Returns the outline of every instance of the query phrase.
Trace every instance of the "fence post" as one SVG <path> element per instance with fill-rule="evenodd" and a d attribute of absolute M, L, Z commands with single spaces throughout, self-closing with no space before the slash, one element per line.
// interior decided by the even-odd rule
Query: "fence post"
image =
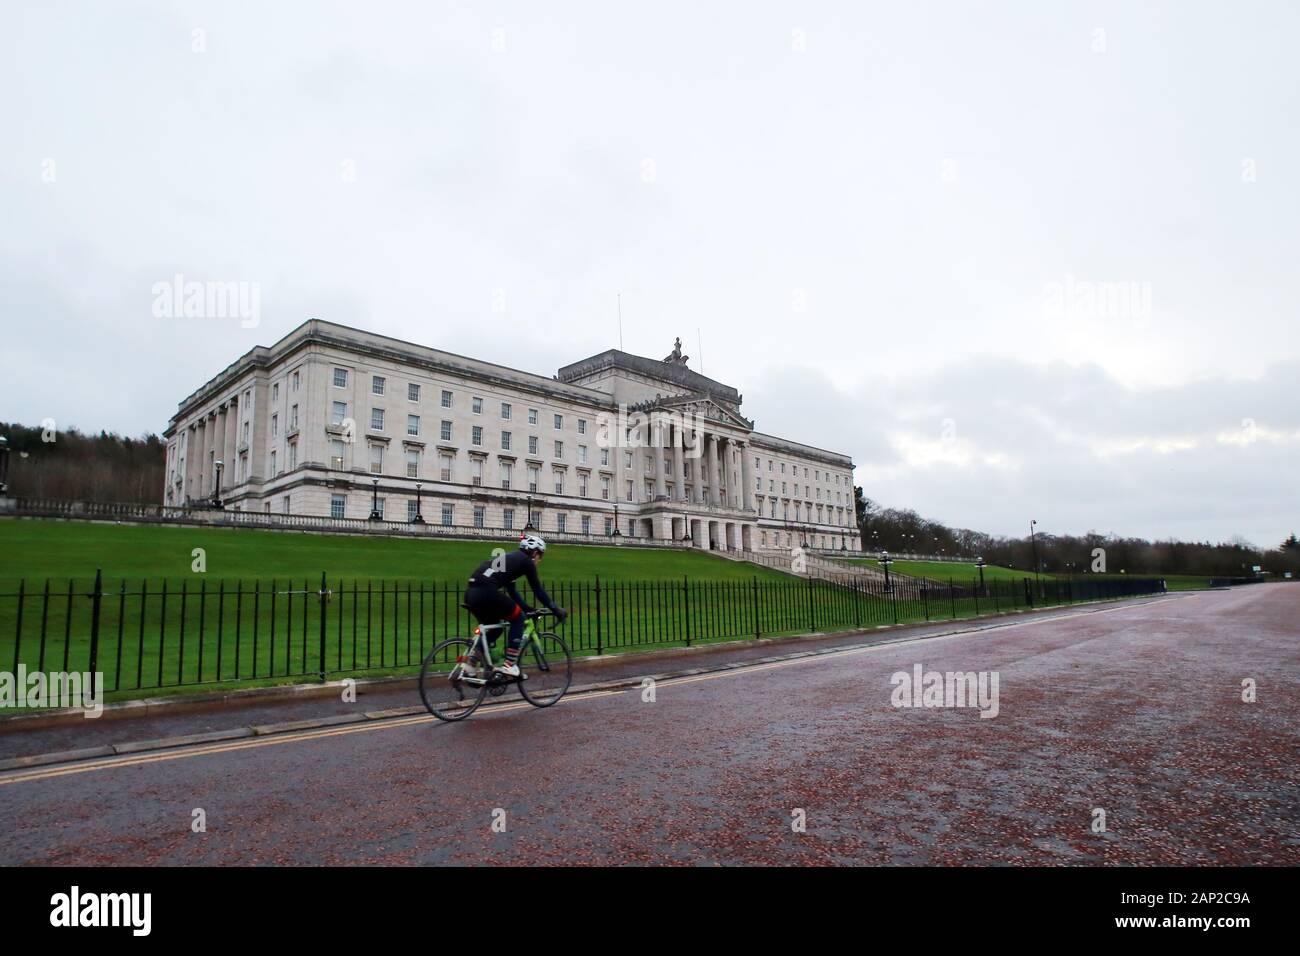
<path fill-rule="evenodd" d="M 1027 606 L 1031 609 L 1033 608 L 1033 598 L 1030 581 L 1027 577 L 1023 578 L 1026 602 Z"/>
<path fill-rule="evenodd" d="M 979 617 L 980 613 L 978 600 L 979 596 L 979 589 L 977 584 L 972 579 L 972 591 L 974 598 L 974 603 L 975 617 Z"/>
<path fill-rule="evenodd" d="M 957 618 L 957 613 L 955 601 L 955 591 L 952 579 L 950 577 L 949 585 L 951 609 L 952 611 L 952 616 L 954 620 Z"/>
<path fill-rule="evenodd" d="M 751 590 L 751 600 L 754 612 L 754 629 L 755 639 L 761 638 L 761 630 L 759 612 L 758 589 L 758 584 L 756 575 L 751 578 L 752 585 Z"/>
<path fill-rule="evenodd" d="M 320 610 L 319 643 L 319 678 L 323 683 L 326 678 L 326 637 L 328 593 L 326 572 L 322 570 L 319 597 Z M 408 623 L 408 640 L 409 638 L 409 621 Z"/>
<path fill-rule="evenodd" d="M 97 670 L 102 594 L 102 569 L 97 569 L 92 598 L 92 615 L 90 645 L 90 655 L 88 669 L 95 699 L 99 699 L 99 690 L 97 676 Z"/>
<path fill-rule="evenodd" d="M 891 602 L 893 622 L 896 626 L 898 622 L 897 613 L 897 597 L 899 586 L 897 579 L 896 578 L 891 589 Z"/>
<path fill-rule="evenodd" d="M 687 647 L 691 647 L 690 620 L 689 583 L 688 575 L 683 575 L 684 608 L 685 634 L 685 642 Z"/>
<path fill-rule="evenodd" d="M 807 579 L 808 583 L 808 595 L 810 619 L 810 624 L 809 631 L 814 633 L 816 629 L 815 620 L 814 591 L 813 580 L 811 573 Z"/>
<path fill-rule="evenodd" d="M 603 653 L 602 610 L 600 581 L 599 575 L 595 575 L 595 582 L 596 629 L 596 652 L 599 657 Z"/>

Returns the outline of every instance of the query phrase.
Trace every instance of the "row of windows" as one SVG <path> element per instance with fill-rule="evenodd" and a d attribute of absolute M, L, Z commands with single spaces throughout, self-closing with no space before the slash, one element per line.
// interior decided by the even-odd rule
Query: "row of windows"
<path fill-rule="evenodd" d="M 419 515 L 425 521 L 433 520 L 422 513 L 422 507 L 436 508 L 435 518 L 442 526 L 453 526 L 458 524 L 457 507 L 454 503 L 444 502 L 436 504 L 408 497 L 405 501 L 405 520 L 412 521 Z M 571 530 L 579 530 L 583 534 L 593 534 L 594 523 L 590 514 L 574 515 L 577 520 L 571 529 L 567 513 L 554 514 L 557 531 L 565 533 Z M 396 516 L 390 516 L 387 512 L 387 498 L 358 498 L 357 511 L 364 510 L 366 518 L 374 511 L 380 519 L 397 520 Z M 347 495 L 336 494 L 331 496 L 330 513 L 331 518 L 349 518 L 347 512 Z M 486 506 L 473 505 L 470 518 L 473 527 L 486 529 Z M 517 510 L 511 507 L 502 509 L 502 529 L 516 530 Z M 604 516 L 602 526 L 604 535 L 611 535 L 614 527 L 612 517 Z M 534 526 L 541 527 L 542 514 L 535 510 L 530 517 Z M 288 496 L 284 500 L 286 513 L 288 510 Z"/>

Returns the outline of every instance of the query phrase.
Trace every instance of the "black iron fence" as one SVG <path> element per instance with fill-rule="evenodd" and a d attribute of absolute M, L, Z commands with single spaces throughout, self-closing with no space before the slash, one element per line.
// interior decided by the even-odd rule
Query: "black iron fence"
<path fill-rule="evenodd" d="M 101 571 L 92 582 L 45 583 L 0 593 L 0 667 L 45 672 L 102 672 L 107 693 L 215 684 L 398 671 L 418 666 L 429 649 L 447 637 L 469 635 L 475 623 L 461 606 L 462 584 L 320 578 L 249 581 L 106 581 Z M 1145 595 L 1165 591 L 1162 579 L 1007 581 L 965 585 L 912 580 L 884 583 L 866 577 L 846 583 L 820 579 L 760 580 L 563 581 L 547 586 L 552 597 L 572 613 L 562 632 L 577 655 L 974 616 L 1011 610 Z"/>

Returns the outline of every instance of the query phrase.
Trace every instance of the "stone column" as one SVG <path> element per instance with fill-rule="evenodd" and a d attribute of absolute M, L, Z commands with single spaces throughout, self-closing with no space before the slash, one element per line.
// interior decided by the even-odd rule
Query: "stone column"
<path fill-rule="evenodd" d="M 225 405 L 218 405 L 215 411 L 214 428 L 214 459 L 222 461 L 222 481 L 224 484 L 225 474 L 225 469 L 228 464 L 224 456 L 228 426 L 228 415 Z M 214 486 L 214 492 L 220 492 L 216 486 L 215 468 L 213 474 Z"/>
<path fill-rule="evenodd" d="M 741 458 L 741 480 L 743 488 L 741 496 L 741 506 L 747 511 L 752 511 L 753 479 L 751 472 L 749 449 L 748 442 L 740 442 L 738 446 Z"/>
<path fill-rule="evenodd" d="M 715 433 L 710 433 L 707 437 L 708 441 L 707 452 L 707 463 L 709 488 L 707 502 L 712 505 L 720 504 L 718 489 L 718 448 L 719 436 Z"/>
<path fill-rule="evenodd" d="M 656 497 L 666 496 L 665 481 L 665 457 L 664 440 L 661 430 L 654 433 L 654 443 L 653 468 L 655 472 L 655 479 L 654 484 Z"/>
<path fill-rule="evenodd" d="M 231 398 L 227 404 L 226 435 L 223 476 L 224 488 L 228 489 L 233 488 L 236 482 L 237 463 L 240 426 L 240 407 L 236 398 Z"/>
<path fill-rule="evenodd" d="M 194 486 L 198 456 L 198 427 L 196 422 L 192 421 L 185 428 L 185 464 L 183 476 L 183 485 L 182 498 L 187 500 L 195 495 Z"/>

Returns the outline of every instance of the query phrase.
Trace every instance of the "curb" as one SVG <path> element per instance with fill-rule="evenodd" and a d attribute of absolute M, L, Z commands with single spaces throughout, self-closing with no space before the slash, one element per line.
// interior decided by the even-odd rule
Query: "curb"
<path fill-rule="evenodd" d="M 279 723 L 257 725 L 149 740 L 0 759 L 0 772 L 42 766 L 171 749 L 234 739 L 272 736 L 335 726 L 423 716 L 436 720 L 422 704 L 354 714 L 331 715 Z M 658 682 L 887 645 L 898 642 L 896 637 L 834 647 L 811 648 L 744 661 L 724 662 L 709 666 L 622 678 L 571 687 L 565 696 L 570 697 L 642 686 L 646 680 Z M 775 638 L 762 638 L 743 642 L 750 646 L 819 637 L 831 636 L 824 632 Z M 993 629 L 985 627 L 960 627 L 919 638 L 925 640 Z M 882 625 L 869 630 L 833 633 L 848 636 L 866 636 L 880 630 L 899 631 L 918 625 Z M 966 619 L 966 624 L 1023 614 L 1023 609 L 985 617 Z M 667 649 L 673 653 L 710 648 L 718 645 L 698 645 L 691 648 Z M 488 713 L 508 702 L 483 704 L 481 710 Z M 1076 605 L 1082 607 L 1111 603 L 1099 601 Z M 735 646 L 738 642 L 727 642 L 727 646 Z M 82 720 L 79 710 L 73 715 Z"/>

